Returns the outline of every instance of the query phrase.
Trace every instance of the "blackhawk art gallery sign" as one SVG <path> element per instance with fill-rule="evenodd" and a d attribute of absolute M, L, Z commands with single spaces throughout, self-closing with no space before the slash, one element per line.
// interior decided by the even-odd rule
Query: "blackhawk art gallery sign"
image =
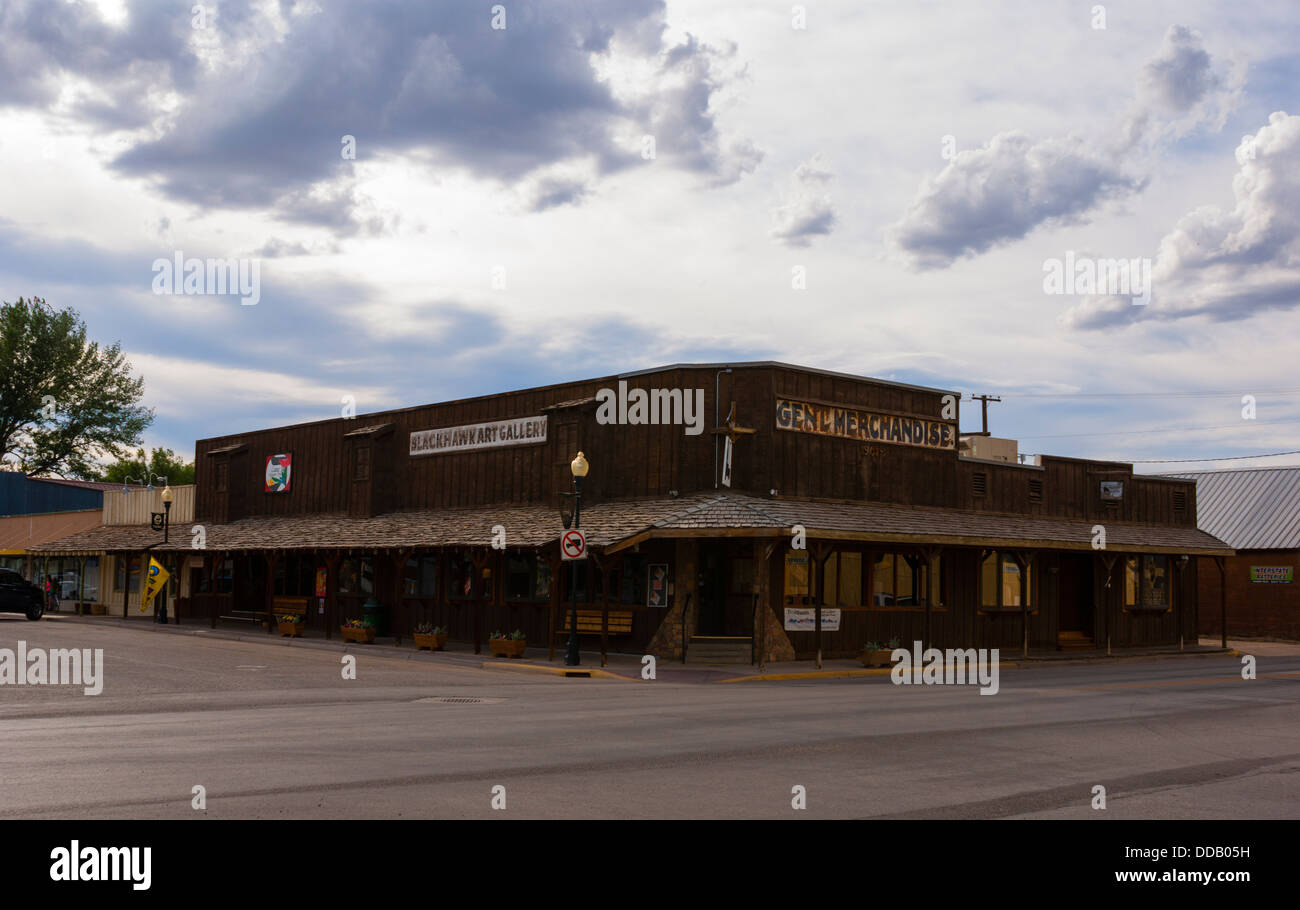
<path fill-rule="evenodd" d="M 880 442 L 949 450 L 955 448 L 956 434 L 954 424 L 945 421 L 865 411 L 845 407 L 778 398 L 776 404 L 776 428 L 786 430 L 849 439 L 864 442 Z"/>
<path fill-rule="evenodd" d="M 462 426 L 415 431 L 410 434 L 410 456 L 430 455 L 447 452 L 461 452 L 508 446 L 538 443 L 545 443 L 547 436 L 547 416 L 503 420 Z"/>

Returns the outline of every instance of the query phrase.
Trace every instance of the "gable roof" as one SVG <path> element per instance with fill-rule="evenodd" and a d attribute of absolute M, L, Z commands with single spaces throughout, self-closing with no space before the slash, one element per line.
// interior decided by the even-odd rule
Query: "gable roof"
<path fill-rule="evenodd" d="M 1300 466 L 1276 467 L 1180 473 L 1163 476 L 1197 481 L 1196 498 L 1198 527 L 1226 542 L 1235 549 L 1300 549 Z"/>

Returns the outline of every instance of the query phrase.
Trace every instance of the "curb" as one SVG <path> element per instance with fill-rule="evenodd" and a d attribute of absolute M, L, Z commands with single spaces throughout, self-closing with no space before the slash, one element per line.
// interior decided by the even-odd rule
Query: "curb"
<path fill-rule="evenodd" d="M 599 668 L 587 668 L 583 667 L 571 668 L 527 663 L 501 662 L 486 661 L 481 664 L 481 669 L 503 669 L 524 672 L 531 672 L 571 678 L 590 678 L 613 679 L 624 681 L 633 681 L 631 678 Z"/>
<path fill-rule="evenodd" d="M 851 678 L 881 676 L 887 676 L 893 674 L 893 668 L 865 668 L 861 669 L 830 670 L 801 672 L 748 675 L 717 681 L 723 683 L 731 683 L 755 680 L 764 681 L 775 681 L 830 678 Z M 999 661 L 999 670 L 1018 667 L 1016 663 Z"/>

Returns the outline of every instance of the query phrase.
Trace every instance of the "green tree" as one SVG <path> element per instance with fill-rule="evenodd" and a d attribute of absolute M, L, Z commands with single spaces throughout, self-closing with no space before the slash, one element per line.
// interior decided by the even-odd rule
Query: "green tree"
<path fill-rule="evenodd" d="M 98 458 L 125 456 L 154 418 L 153 410 L 139 406 L 144 380 L 134 378 L 118 344 L 103 348 L 87 338 L 86 326 L 74 309 L 54 310 L 42 298 L 19 299 L 13 304 L 0 302 L 0 442 L 0 457 L 15 455 L 20 468 L 28 473 L 86 479 L 99 474 Z"/>
<path fill-rule="evenodd" d="M 103 470 L 97 479 L 114 483 L 135 483 L 148 483 L 156 477 L 165 478 L 170 485 L 192 484 L 195 480 L 195 469 L 193 464 L 189 464 L 180 459 L 173 450 L 165 448 L 154 448 L 147 457 L 144 449 L 138 449 L 134 458 L 120 459 Z"/>

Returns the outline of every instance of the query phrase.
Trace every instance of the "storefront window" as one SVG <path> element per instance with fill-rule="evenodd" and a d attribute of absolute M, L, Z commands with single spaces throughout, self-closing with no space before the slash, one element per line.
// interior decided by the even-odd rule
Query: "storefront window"
<path fill-rule="evenodd" d="M 806 551 L 792 551 L 785 554 L 784 593 L 786 604 L 806 604 L 811 602 L 809 580 L 810 582 L 809 556 Z"/>
<path fill-rule="evenodd" d="M 1128 556 L 1125 561 L 1125 604 L 1128 609 L 1147 609 L 1160 611 L 1169 609 L 1170 600 L 1168 580 L 1168 557 L 1161 555 Z"/>
<path fill-rule="evenodd" d="M 115 560 L 116 569 L 113 592 L 122 593 L 127 574 L 126 559 L 120 557 Z M 139 592 L 139 582 L 140 562 L 138 558 L 129 559 L 130 565 L 128 594 L 133 594 Z"/>
<path fill-rule="evenodd" d="M 87 602 L 97 601 L 99 596 L 99 557 L 88 557 L 85 561 L 83 575 L 80 586 L 80 597 Z"/>
<path fill-rule="evenodd" d="M 460 556 L 452 555 L 449 560 L 448 597 L 453 600 L 481 599 L 485 601 L 491 600 L 493 596 L 493 584 L 491 568 L 486 565 L 477 571 L 472 560 L 469 556 Z M 477 585 L 475 582 L 477 572 Z"/>
<path fill-rule="evenodd" d="M 1028 563 L 1022 568 L 1011 553 L 987 551 L 981 563 L 980 601 L 982 610 L 1019 610 L 1024 606 L 1033 607 L 1033 564 Z M 1025 603 L 1022 605 L 1022 573 L 1024 578 Z"/>
<path fill-rule="evenodd" d="M 642 555 L 637 554 L 624 557 L 622 562 L 619 601 L 624 604 L 645 604 L 647 597 L 647 559 Z"/>
<path fill-rule="evenodd" d="M 861 603 L 862 577 L 862 554 L 855 552 L 841 552 L 833 554 L 826 560 L 823 571 L 823 604 L 832 607 L 857 606 Z"/>
<path fill-rule="evenodd" d="M 338 594 L 354 596 L 370 596 L 373 592 L 373 565 L 371 559 L 357 558 L 345 558 L 340 565 Z"/>
<path fill-rule="evenodd" d="M 927 571 L 923 559 L 912 554 L 900 553 L 873 553 L 872 570 L 872 606 L 920 607 L 924 605 L 926 594 Z"/>
<path fill-rule="evenodd" d="M 315 558 L 310 556 L 288 556 L 278 561 L 275 566 L 274 591 L 275 595 L 294 596 L 313 596 L 315 588 L 314 581 Z"/>
<path fill-rule="evenodd" d="M 568 564 L 575 567 L 576 573 L 572 578 L 567 574 L 569 570 L 565 569 L 565 579 L 566 585 L 571 583 L 575 584 L 577 592 L 577 598 L 580 603 L 595 603 L 603 597 L 603 577 L 604 573 L 592 571 L 589 567 L 590 560 L 579 560 Z M 594 576 L 594 584 L 588 584 L 590 576 Z M 571 596 L 566 588 L 566 597 Z"/>
<path fill-rule="evenodd" d="M 438 559 L 434 556 L 410 557 L 405 564 L 403 583 L 405 595 L 411 597 L 435 597 L 437 593 L 436 583 Z"/>
<path fill-rule="evenodd" d="M 550 587 L 549 566 L 534 553 L 517 553 L 506 556 L 505 579 L 505 599 L 512 601 L 533 601 L 549 599 Z"/>

